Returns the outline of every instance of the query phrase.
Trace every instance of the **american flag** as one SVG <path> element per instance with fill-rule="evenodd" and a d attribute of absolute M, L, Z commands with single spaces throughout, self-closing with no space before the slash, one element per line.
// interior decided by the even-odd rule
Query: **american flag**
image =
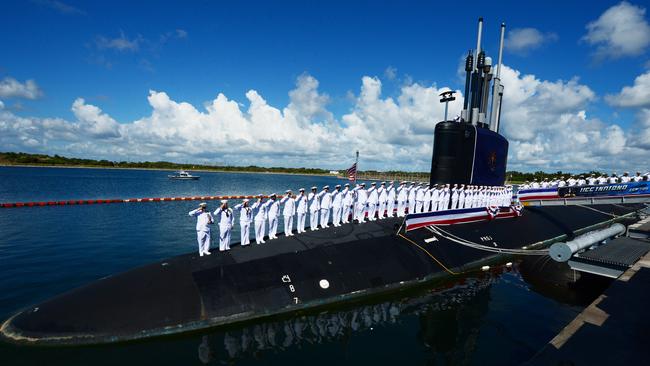
<path fill-rule="evenodd" d="M 357 164 L 355 162 L 348 170 L 347 168 L 347 173 L 349 181 L 355 181 L 356 179 L 357 168 Z"/>

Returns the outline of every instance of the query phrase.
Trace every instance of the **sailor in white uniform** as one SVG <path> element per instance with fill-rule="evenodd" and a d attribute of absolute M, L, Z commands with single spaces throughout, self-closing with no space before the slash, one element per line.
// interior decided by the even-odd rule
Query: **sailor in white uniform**
<path fill-rule="evenodd" d="M 252 205 L 254 221 L 254 227 L 255 231 L 256 243 L 259 244 L 265 243 L 264 239 L 265 233 L 265 228 L 267 217 L 267 210 L 270 202 L 262 203 L 263 196 L 264 195 L 260 194 L 256 202 Z"/>
<path fill-rule="evenodd" d="M 595 185 L 597 184 L 597 180 L 594 174 L 591 174 L 587 179 L 588 186 L 589 185 Z"/>
<path fill-rule="evenodd" d="M 375 213 L 376 215 L 377 206 L 379 201 L 378 194 L 376 187 L 376 182 L 372 182 L 371 184 L 371 188 L 367 190 L 368 194 L 368 199 L 367 203 L 368 207 L 368 220 L 370 221 L 374 221 L 376 220 Z"/>
<path fill-rule="evenodd" d="M 280 208 L 279 202 L 275 193 L 270 195 L 268 203 L 269 204 L 267 213 L 268 217 L 269 229 L 269 240 L 277 239 L 277 231 L 279 211 L 279 206 Z"/>
<path fill-rule="evenodd" d="M 429 189 L 430 193 L 429 199 L 430 203 L 430 211 L 434 212 L 439 210 L 438 209 L 438 201 L 439 195 L 438 186 L 434 185 Z"/>
<path fill-rule="evenodd" d="M 281 198 L 280 204 L 283 204 L 284 232 L 286 236 L 293 236 L 293 219 L 296 212 L 296 207 L 295 200 L 293 197 L 291 190 L 287 190 L 285 197 Z"/>
<path fill-rule="evenodd" d="M 329 190 L 329 186 L 327 185 L 323 187 L 323 191 L 320 192 L 318 196 L 320 200 L 320 211 L 321 215 L 320 220 L 320 224 L 323 229 L 329 226 L 329 221 L 330 211 L 332 203 L 332 196 Z"/>
<path fill-rule="evenodd" d="M 318 221 L 320 208 L 319 199 L 317 192 L 317 187 L 312 187 L 311 192 L 308 196 L 308 201 L 310 217 L 310 229 L 313 231 L 318 230 Z"/>
<path fill-rule="evenodd" d="M 422 212 L 430 212 L 431 210 L 431 195 L 430 186 L 426 184 L 423 188 L 423 205 Z"/>
<path fill-rule="evenodd" d="M 207 203 L 200 203 L 198 208 L 189 212 L 188 215 L 197 218 L 196 227 L 198 247 L 199 247 L 199 256 L 208 255 L 212 254 L 209 252 L 210 246 L 210 235 L 211 231 L 210 226 L 214 221 L 213 217 L 207 209 Z"/>
<path fill-rule="evenodd" d="M 331 195 L 332 197 L 332 222 L 335 227 L 341 226 L 341 216 L 343 204 L 343 192 L 341 192 L 341 185 L 336 185 L 334 191 Z"/>
<path fill-rule="evenodd" d="M 385 213 L 386 215 L 386 205 L 388 202 L 388 192 L 386 189 L 386 182 L 381 182 L 381 184 L 378 189 L 377 192 L 379 195 L 379 210 L 376 216 L 383 220 Z"/>
<path fill-rule="evenodd" d="M 393 181 L 391 181 L 387 189 L 386 214 L 387 217 L 392 217 L 395 215 L 394 212 L 396 196 L 396 192 Z"/>
<path fill-rule="evenodd" d="M 215 210 L 213 214 L 219 226 L 220 235 L 220 239 L 219 250 L 222 251 L 230 250 L 230 246 L 231 232 L 234 222 L 234 215 L 232 210 L 228 206 L 227 200 L 221 200 L 221 207 Z"/>
<path fill-rule="evenodd" d="M 458 190 L 459 189 L 457 184 L 454 184 L 453 188 L 451 190 L 451 209 L 457 209 L 458 207 L 458 202 L 459 200 L 458 193 L 459 195 Z"/>
<path fill-rule="evenodd" d="M 610 184 L 614 184 L 618 183 L 618 178 L 616 173 L 613 173 L 611 177 L 608 179 L 608 183 Z"/>
<path fill-rule="evenodd" d="M 408 198 L 408 189 L 406 186 L 406 182 L 401 182 L 399 188 L 397 188 L 397 216 L 399 217 L 403 217 L 405 216 L 405 212 L 406 202 Z"/>
<path fill-rule="evenodd" d="M 411 184 L 409 188 L 408 189 L 408 199 L 407 197 L 408 205 L 408 213 L 411 214 L 415 212 L 416 200 L 416 196 L 417 192 L 416 189 L 415 182 L 411 182 L 410 184 Z"/>
<path fill-rule="evenodd" d="M 583 178 L 585 177 L 581 175 L 578 180 L 577 183 L 578 186 L 583 186 L 587 184 L 587 181 Z"/>
<path fill-rule="evenodd" d="M 245 198 L 242 202 L 234 207 L 234 210 L 239 210 L 240 212 L 240 242 L 242 246 L 250 245 L 250 225 L 253 219 L 253 211 L 249 205 L 249 200 Z"/>
<path fill-rule="evenodd" d="M 421 186 L 416 187 L 415 198 L 415 213 L 419 213 L 423 212 L 423 208 L 424 194 L 425 187 Z"/>
<path fill-rule="evenodd" d="M 623 176 L 620 177 L 620 183 L 627 183 L 631 181 L 631 177 L 630 177 L 628 172 L 624 172 Z"/>
<path fill-rule="evenodd" d="M 352 207 L 354 203 L 354 195 L 353 191 L 349 189 L 350 184 L 346 183 L 342 192 L 343 198 L 342 205 L 342 223 L 349 223 L 350 215 L 352 211 Z"/>
<path fill-rule="evenodd" d="M 356 213 L 356 218 L 358 223 L 364 223 L 365 221 L 366 211 L 367 207 L 368 195 L 367 191 L 365 187 L 366 185 L 365 183 L 361 183 L 359 187 L 355 187 L 356 197 L 356 205 L 355 209 Z"/>
<path fill-rule="evenodd" d="M 465 197 L 466 199 L 465 186 L 462 184 L 461 184 L 457 191 L 458 193 L 458 206 L 456 206 L 460 209 L 465 208 Z"/>
<path fill-rule="evenodd" d="M 448 209 L 448 202 L 449 194 L 446 185 L 441 185 L 439 189 L 438 204 L 438 211 L 443 211 Z"/>
<path fill-rule="evenodd" d="M 305 232 L 305 221 L 308 208 L 307 202 L 307 198 L 305 195 L 305 189 L 300 187 L 299 194 L 296 199 L 297 227 L 297 233 L 301 233 Z"/>
<path fill-rule="evenodd" d="M 559 187 L 563 187 L 566 186 L 566 181 L 565 183 L 564 177 L 560 177 L 557 183 L 558 188 Z M 597 184 L 597 181 L 596 182 Z"/>
<path fill-rule="evenodd" d="M 643 180 L 643 178 L 640 172 L 637 171 L 635 176 L 631 179 L 635 182 L 639 182 Z"/>

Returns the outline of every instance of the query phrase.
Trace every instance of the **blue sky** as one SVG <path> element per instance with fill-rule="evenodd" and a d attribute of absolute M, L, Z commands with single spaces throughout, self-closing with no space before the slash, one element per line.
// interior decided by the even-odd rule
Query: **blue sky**
<path fill-rule="evenodd" d="M 38 87 L 38 95 L 31 98 L 9 93 L 0 94 L 5 121 L 23 118 L 38 124 L 45 134 L 48 128 L 41 121 L 58 117 L 72 124 L 87 122 L 71 105 L 82 97 L 81 108 L 100 108 L 99 114 L 125 126 L 153 116 L 149 90 L 165 93 L 172 101 L 189 103 L 200 112 L 221 93 L 240 104 L 242 111 L 250 114 L 247 93 L 253 89 L 270 105 L 281 111 L 292 102 L 289 92 L 298 88 L 299 79 L 317 79 L 317 94 L 326 97 L 326 106 L 310 122 L 348 126 L 345 116 L 360 108 L 358 101 L 363 91 L 363 76 L 381 80 L 381 98 L 399 99 L 407 85 L 441 88 L 463 89 L 458 71 L 462 56 L 475 45 L 477 17 L 485 17 L 484 47 L 496 58 L 499 23 L 505 21 L 509 31 L 534 28 L 538 39 L 521 41 L 520 48 L 506 50 L 504 64 L 524 75 L 532 75 L 540 81 L 568 83 L 572 79 L 594 92 L 576 104 L 574 114 L 586 109 L 587 119 L 601 122 L 600 130 L 614 124 L 626 132 L 644 124 L 645 102 L 622 108 L 617 102 L 606 103 L 606 95 L 615 95 L 648 70 L 649 51 L 644 39 L 622 56 L 598 49 L 608 41 L 588 40 L 589 26 L 611 8 L 633 10 L 647 26 L 646 3 L 606 1 L 585 4 L 580 1 L 548 2 L 501 1 L 487 6 L 485 2 L 457 2 L 451 3 L 416 1 L 385 2 L 371 1 L 312 2 L 296 1 L 268 2 L 169 2 L 163 1 L 119 2 L 32 1 L 4 1 L 0 25 L 0 40 L 4 50 L 0 63 L 0 81 L 9 78 L 22 84 L 31 79 Z M 286 150 L 274 158 L 267 150 L 256 152 L 253 144 L 239 156 L 218 150 L 202 152 L 158 151 L 170 160 L 257 163 L 264 165 L 320 165 L 334 169 L 336 164 L 299 158 L 305 153 Z M 122 150 L 71 148 L 65 138 L 32 138 L 39 143 L 23 145 L 0 141 L 0 150 L 39 151 L 71 155 L 133 160 L 150 159 L 157 151 L 139 152 L 125 145 Z M 520 169 L 579 169 L 577 164 L 542 156 L 535 159 L 512 155 L 511 159 Z M 368 162 L 374 168 L 397 168 L 401 163 L 388 157 Z M 418 158 L 409 170 L 426 168 L 430 153 L 418 146 Z M 329 159 L 341 159 L 340 155 L 311 144 L 300 148 L 313 148 Z M 398 159 L 407 147 L 401 145 L 391 154 Z M 643 143 L 637 144 L 634 156 L 643 156 Z M 127 134 L 120 131 L 120 144 L 126 144 Z M 105 143 L 101 133 L 92 137 Z M 215 140 L 226 140 L 216 132 Z M 362 144 L 358 136 L 349 138 Z M 527 164 L 526 159 L 540 162 Z"/>

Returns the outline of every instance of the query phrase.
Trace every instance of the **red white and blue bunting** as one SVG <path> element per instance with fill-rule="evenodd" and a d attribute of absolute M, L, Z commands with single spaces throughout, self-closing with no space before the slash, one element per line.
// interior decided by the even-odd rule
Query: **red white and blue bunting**
<path fill-rule="evenodd" d="M 513 207 L 501 207 L 493 206 L 489 207 L 469 208 L 450 210 L 423 213 L 409 214 L 406 217 L 406 231 L 408 231 L 432 225 L 450 225 L 491 220 L 496 219 L 509 218 L 521 216 L 523 207 L 519 206 L 519 212 Z"/>
<path fill-rule="evenodd" d="M 559 198 L 558 192 L 558 188 L 546 188 L 542 189 L 536 189 L 520 190 L 517 194 L 519 201 L 523 202 L 531 200 L 538 200 L 555 199 Z"/>

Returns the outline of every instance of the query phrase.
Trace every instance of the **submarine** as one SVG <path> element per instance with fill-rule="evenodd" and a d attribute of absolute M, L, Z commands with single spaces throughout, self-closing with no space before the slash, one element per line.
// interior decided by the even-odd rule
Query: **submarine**
<path fill-rule="evenodd" d="M 3 322 L 0 328 L 0 340 L 27 345 L 82 345 L 123 342 L 195 331 L 300 312 L 316 311 L 325 307 L 462 278 L 504 263 L 519 255 L 547 255 L 544 249 L 557 242 L 616 223 L 627 225 L 638 221 L 638 211 L 646 207 L 640 203 L 555 206 L 497 207 L 494 213 L 484 207 L 408 215 L 404 218 L 390 216 L 380 220 L 332 226 L 292 236 L 281 236 L 270 243 L 248 247 L 234 245 L 232 250 L 202 257 L 195 253 L 185 254 L 106 277 L 22 310 Z M 498 132 L 503 88 L 499 79 L 505 24 L 501 25 L 499 61 L 494 75 L 490 58 L 481 49 L 482 17 L 478 24 L 477 48 L 469 53 L 466 62 L 465 100 L 460 118 L 452 121 L 445 119 L 435 125 L 430 183 L 504 186 L 509 141 Z M 446 94 L 442 101 L 448 101 L 454 96 Z"/>

